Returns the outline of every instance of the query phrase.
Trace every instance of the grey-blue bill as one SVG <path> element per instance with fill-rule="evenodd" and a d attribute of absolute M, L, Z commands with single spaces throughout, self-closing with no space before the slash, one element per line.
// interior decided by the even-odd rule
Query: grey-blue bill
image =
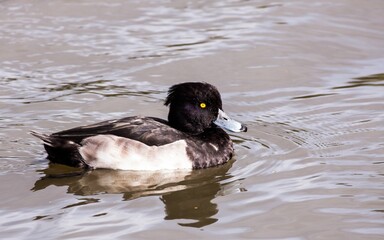
<path fill-rule="evenodd" d="M 236 121 L 230 118 L 225 112 L 220 109 L 219 108 L 219 112 L 217 118 L 214 122 L 216 125 L 224 129 L 234 132 L 245 132 L 247 131 L 247 127 L 239 122 Z"/>

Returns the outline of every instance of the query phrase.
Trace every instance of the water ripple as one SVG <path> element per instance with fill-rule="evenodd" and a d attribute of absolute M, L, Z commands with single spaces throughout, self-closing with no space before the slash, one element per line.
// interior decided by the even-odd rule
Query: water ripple
<path fill-rule="evenodd" d="M 370 4 L 324 1 L 320 2 L 302 1 L 275 3 L 264 1 L 145 1 L 37 1 L 33 3 L 22 1 L 2 1 L 0 8 L 0 65 L 0 146 L 0 182 L 13 184 L 1 184 L 1 238 L 74 238 L 83 239 L 95 236 L 113 238 L 152 238 L 168 235 L 176 238 L 329 239 L 379 239 L 383 233 L 383 135 L 383 33 L 382 2 L 373 0 Z M 231 134 L 236 150 L 235 159 L 224 166 L 199 171 L 179 173 L 154 173 L 109 171 L 105 170 L 85 172 L 47 164 L 42 146 L 27 133 L 30 129 L 51 132 L 108 119 L 138 114 L 167 117 L 162 103 L 168 86 L 181 81 L 207 81 L 217 85 L 221 92 L 225 109 L 233 117 L 247 124 L 249 131 L 244 134 Z"/>

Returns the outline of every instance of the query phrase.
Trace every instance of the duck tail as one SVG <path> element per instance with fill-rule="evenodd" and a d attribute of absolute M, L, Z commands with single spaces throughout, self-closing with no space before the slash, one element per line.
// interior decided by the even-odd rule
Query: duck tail
<path fill-rule="evenodd" d="M 49 135 L 41 133 L 34 131 L 30 131 L 30 134 L 42 140 L 44 143 L 45 144 L 52 147 L 54 146 L 54 142 L 53 137 L 52 139 Z"/>
<path fill-rule="evenodd" d="M 30 134 L 38 138 L 43 141 L 45 150 L 47 151 L 48 155 L 47 157 L 51 162 L 58 163 L 75 167 L 87 167 L 82 157 L 78 151 L 80 144 L 77 143 L 68 139 L 63 138 L 59 136 L 45 134 L 33 131 L 30 131 Z"/>
<path fill-rule="evenodd" d="M 30 134 L 38 138 L 44 142 L 44 145 L 54 148 L 76 148 L 80 147 L 80 145 L 68 139 L 63 138 L 59 136 L 49 135 L 41 133 L 34 131 L 30 131 Z"/>

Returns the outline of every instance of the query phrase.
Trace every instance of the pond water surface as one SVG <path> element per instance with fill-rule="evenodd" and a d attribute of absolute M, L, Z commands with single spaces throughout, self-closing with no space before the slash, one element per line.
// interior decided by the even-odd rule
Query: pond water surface
<path fill-rule="evenodd" d="M 1 239 L 284 239 L 384 239 L 384 14 L 384 0 L 269 1 L 265 0 L 245 1 L 236 0 L 190 1 L 104 1 L 94 0 L 74 1 L 54 0 L 50 1 L 2 0 L 0 4 L 0 211 Z M 31 130 L 49 133 L 77 126 L 125 116 L 146 115 L 167 118 L 167 109 L 162 103 L 169 85 L 186 81 L 205 81 L 217 86 L 221 92 L 226 112 L 248 126 L 248 133 L 230 134 L 235 143 L 236 156 L 230 163 L 216 168 L 187 172 L 139 172 L 99 170 L 78 174 L 79 170 L 48 164 L 42 143 L 27 133 Z"/>

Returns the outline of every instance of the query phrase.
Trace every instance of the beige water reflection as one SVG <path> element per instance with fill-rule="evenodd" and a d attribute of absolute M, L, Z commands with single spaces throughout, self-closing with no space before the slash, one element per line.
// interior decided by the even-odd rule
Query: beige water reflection
<path fill-rule="evenodd" d="M 159 200 L 163 201 L 165 208 L 165 220 L 179 219 L 188 220 L 188 223 L 183 222 L 178 224 L 183 226 L 198 227 L 203 227 L 218 221 L 213 217 L 219 210 L 217 204 L 211 202 L 219 193 L 223 188 L 221 182 L 234 177 L 227 173 L 234 161 L 230 161 L 229 163 L 221 166 L 204 170 L 188 171 L 160 171 L 156 172 L 134 171 L 123 171 L 105 170 L 83 171 L 81 169 L 73 168 L 55 164 L 51 164 L 48 168 L 41 171 L 45 175 L 35 182 L 32 191 L 39 191 L 51 186 L 63 186 L 67 187 L 67 192 L 76 195 L 85 196 L 79 203 L 68 205 L 63 208 L 67 208 L 79 206 L 99 201 L 96 195 L 103 194 L 117 194 L 122 195 L 123 200 L 131 200 L 137 198 L 149 196 L 159 196 Z M 34 220 L 49 218 L 49 216 L 36 216 Z M 93 196 L 90 199 L 86 196 Z"/>

